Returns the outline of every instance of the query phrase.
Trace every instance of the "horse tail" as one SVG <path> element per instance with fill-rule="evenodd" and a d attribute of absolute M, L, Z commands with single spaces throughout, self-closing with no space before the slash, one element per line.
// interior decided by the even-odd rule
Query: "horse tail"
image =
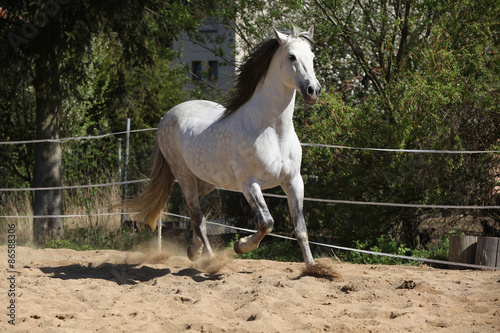
<path fill-rule="evenodd" d="M 126 201 L 123 205 L 118 205 L 125 208 L 128 212 L 135 213 L 137 220 L 144 219 L 144 224 L 148 225 L 153 230 L 155 230 L 157 226 L 157 222 L 170 195 L 175 181 L 175 178 L 167 161 L 159 148 L 157 139 L 156 138 L 153 156 L 154 160 L 154 164 L 151 175 L 149 184 L 141 194 L 137 198 Z"/>

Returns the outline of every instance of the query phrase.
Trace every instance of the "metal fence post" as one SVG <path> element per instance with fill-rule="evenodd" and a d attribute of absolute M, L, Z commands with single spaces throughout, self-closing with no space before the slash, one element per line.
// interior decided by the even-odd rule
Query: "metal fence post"
<path fill-rule="evenodd" d="M 130 118 L 127 118 L 126 127 L 125 153 L 124 159 L 123 176 L 123 182 L 127 181 L 128 162 L 129 156 L 129 152 L 130 130 Z M 127 184 L 123 184 L 122 189 L 122 201 L 126 201 L 127 191 Z M 123 227 L 125 222 L 125 213 L 122 209 L 121 221 L 121 225 L 123 229 Z M 132 229 L 134 232 L 134 226 L 132 222 Z"/>
<path fill-rule="evenodd" d="M 162 223 L 161 214 L 158 219 L 157 227 L 158 231 L 158 253 L 161 253 L 162 247 L 161 238 L 162 240 L 162 234 L 161 236 L 162 228 Z"/>
<path fill-rule="evenodd" d="M 118 138 L 118 178 L 120 182 L 122 179 L 122 138 Z"/>

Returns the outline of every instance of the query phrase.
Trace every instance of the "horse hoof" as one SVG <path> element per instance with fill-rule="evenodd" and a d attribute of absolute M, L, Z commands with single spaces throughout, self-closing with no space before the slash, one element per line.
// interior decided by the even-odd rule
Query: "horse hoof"
<path fill-rule="evenodd" d="M 251 250 L 255 250 L 258 246 L 260 244 L 253 244 L 251 243 L 251 239 L 248 237 L 243 237 L 245 238 L 240 238 L 234 245 L 234 252 L 237 254 L 242 254 L 247 252 Z"/>
<path fill-rule="evenodd" d="M 235 243 L 234 246 L 234 252 L 237 254 L 242 254 L 246 252 L 244 251 L 240 248 L 240 241 L 239 241 Z"/>
<path fill-rule="evenodd" d="M 189 246 L 187 250 L 187 254 L 188 258 L 192 261 L 196 261 L 200 256 L 202 252 L 202 247 L 197 248 L 196 245 L 193 244 Z"/>

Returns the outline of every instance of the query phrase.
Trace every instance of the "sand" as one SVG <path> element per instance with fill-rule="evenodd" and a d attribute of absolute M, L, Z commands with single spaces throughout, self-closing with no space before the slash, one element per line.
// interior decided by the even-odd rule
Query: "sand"
<path fill-rule="evenodd" d="M 303 274 L 304 264 L 232 259 L 231 255 L 221 254 L 218 260 L 193 264 L 184 256 L 144 254 L 138 252 L 98 251 L 77 251 L 62 249 L 36 250 L 19 246 L 16 253 L 15 300 L 15 326 L 9 324 L 8 269 L 7 247 L 0 247 L 0 268 L 2 272 L 0 331 L 19 332 L 287 332 L 500 332 L 500 271 L 445 270 L 426 267 L 359 265 L 335 262 L 329 259 L 320 259 L 328 276 L 320 277 Z"/>

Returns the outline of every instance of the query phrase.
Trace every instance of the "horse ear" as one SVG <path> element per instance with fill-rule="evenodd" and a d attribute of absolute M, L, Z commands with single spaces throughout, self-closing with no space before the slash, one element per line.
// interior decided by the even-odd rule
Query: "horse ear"
<path fill-rule="evenodd" d="M 311 39 L 313 39 L 314 31 L 314 25 L 311 25 L 311 26 L 308 31 L 308 33 Z"/>
<path fill-rule="evenodd" d="M 279 44 L 283 44 L 284 42 L 288 37 L 286 34 L 280 32 L 273 27 L 273 30 L 276 38 L 279 43 Z"/>

